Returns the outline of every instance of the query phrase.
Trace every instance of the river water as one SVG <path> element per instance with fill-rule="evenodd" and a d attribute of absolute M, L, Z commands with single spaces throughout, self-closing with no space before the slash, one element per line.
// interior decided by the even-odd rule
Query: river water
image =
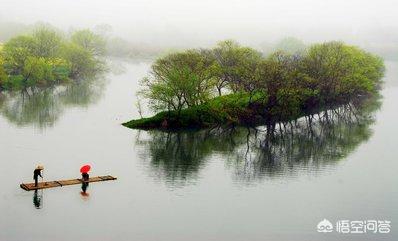
<path fill-rule="evenodd" d="M 119 125 L 125 121 L 139 117 L 135 106 L 138 83 L 148 70 L 151 63 L 112 61 L 110 73 L 97 80 L 84 84 L 59 87 L 35 92 L 7 94 L 0 96 L 0 195 L 0 241 L 59 240 L 229 240 L 397 240 L 398 202 L 398 157 L 397 144 L 398 62 L 388 62 L 381 103 L 371 108 L 360 118 L 345 114 L 326 125 L 316 121 L 311 128 L 305 121 L 297 126 L 280 126 L 279 133 L 266 142 L 267 136 L 261 128 L 258 133 L 244 128 L 195 132 L 168 133 L 131 130 Z M 31 182 L 33 169 L 39 162 L 45 166 L 44 180 L 58 180 L 79 177 L 79 166 L 88 163 L 92 166 L 91 175 L 115 175 L 119 180 L 90 184 L 85 194 L 78 185 L 56 188 L 36 192 L 26 192 L 19 187 L 20 182 Z M 339 220 L 391 220 L 391 233 L 385 234 L 368 232 L 364 234 L 317 233 L 317 225 L 324 218 L 335 224 Z"/>

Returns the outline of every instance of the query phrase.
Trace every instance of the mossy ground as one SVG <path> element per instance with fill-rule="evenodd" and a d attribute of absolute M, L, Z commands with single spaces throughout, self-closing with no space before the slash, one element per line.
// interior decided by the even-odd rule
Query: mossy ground
<path fill-rule="evenodd" d="M 259 95 L 255 95 L 250 99 L 249 94 L 243 93 L 236 93 L 238 94 L 233 94 L 216 97 L 203 104 L 194 107 L 181 110 L 180 114 L 178 115 L 177 111 L 167 111 L 161 112 L 151 117 L 132 120 L 122 124 L 125 126 L 131 128 L 143 129 L 162 128 L 198 128 L 209 127 L 217 125 L 246 124 L 255 121 L 255 113 L 253 113 L 253 109 L 249 108 L 250 104 L 255 102 L 262 97 Z"/>

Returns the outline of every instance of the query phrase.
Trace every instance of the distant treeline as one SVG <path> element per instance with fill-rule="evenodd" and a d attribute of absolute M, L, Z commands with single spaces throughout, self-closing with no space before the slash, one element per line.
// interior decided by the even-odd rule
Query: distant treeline
<path fill-rule="evenodd" d="M 175 128 L 184 127 L 199 127 L 230 123 L 239 124 L 294 119 L 317 108 L 324 108 L 336 104 L 347 103 L 356 97 L 372 95 L 379 90 L 384 72 L 384 64 L 382 59 L 357 47 L 348 45 L 341 42 L 330 42 L 312 45 L 307 48 L 295 53 L 289 53 L 278 51 L 265 57 L 258 51 L 249 47 L 244 47 L 233 41 L 225 41 L 210 49 L 192 49 L 167 55 L 156 60 L 153 64 L 149 76 L 143 79 L 140 94 L 147 99 L 153 110 L 162 112 L 153 117 L 136 120 L 126 123 L 127 126 L 140 128 L 161 127 Z"/>
<path fill-rule="evenodd" d="M 178 41 L 172 44 L 168 43 L 160 44 L 145 40 L 139 35 L 121 38 L 118 34 L 113 32 L 112 26 L 105 24 L 93 25 L 93 32 L 100 35 L 107 40 L 106 55 L 113 57 L 118 57 L 136 59 L 153 59 L 177 49 L 185 49 L 193 44 L 196 46 L 204 45 L 199 42 L 192 41 L 191 45 L 187 44 L 182 45 Z M 387 60 L 398 60 L 398 46 L 396 43 L 396 33 L 394 36 L 393 30 L 389 31 L 387 35 L 383 36 L 378 29 L 373 29 L 374 34 L 370 36 L 359 36 L 355 35 L 355 39 L 354 43 L 369 51 L 376 53 Z M 267 37 L 257 37 L 258 43 L 253 45 L 261 52 L 265 54 L 269 54 L 277 50 L 281 50 L 292 53 L 307 47 L 307 43 L 295 37 L 286 37 L 274 42 L 267 42 Z M 0 21 L 0 44 L 6 42 L 13 37 L 24 34 L 29 34 L 41 26 L 52 26 L 47 23 L 43 23 L 39 22 L 31 24 L 25 24 L 16 22 L 4 21 Z M 345 38 L 346 40 L 353 39 L 351 35 Z"/>
<path fill-rule="evenodd" d="M 69 34 L 66 34 L 54 28 L 44 25 L 38 27 L 29 33 L 17 36 L 0 45 L 0 89 L 20 89 L 35 86 L 42 86 L 73 79 L 83 78 L 94 74 L 103 68 L 103 64 L 100 57 L 105 54 L 106 46 L 106 41 L 100 36 L 87 29 L 75 31 Z"/>
<path fill-rule="evenodd" d="M 109 38 L 107 48 L 107 55 L 111 57 L 116 57 L 136 59 L 154 59 L 159 56 L 168 50 L 165 47 L 153 46 L 149 44 L 141 43 L 133 43 L 122 38 L 113 36 Z"/>
<path fill-rule="evenodd" d="M 398 60 L 398 46 L 393 40 L 389 39 L 384 42 L 379 40 L 370 41 L 366 41 L 366 38 L 362 41 L 357 41 L 356 45 L 380 56 L 386 60 L 390 60 L 394 61 Z M 311 45 L 297 38 L 293 37 L 285 37 L 274 43 L 266 43 L 260 44 L 258 48 L 262 53 L 267 54 L 271 54 L 276 51 L 283 51 L 287 53 L 294 53 L 302 51 L 306 49 L 306 48 Z"/>
<path fill-rule="evenodd" d="M 92 32 L 102 37 L 106 41 L 105 52 L 106 55 L 112 57 L 116 57 L 136 59 L 153 59 L 165 52 L 166 52 L 172 47 L 160 46 L 155 46 L 150 43 L 146 43 L 139 41 L 131 41 L 120 37 L 114 34 L 111 26 L 106 24 L 101 24 L 94 26 Z M 4 43 L 17 36 L 22 35 L 30 35 L 38 29 L 44 26 L 53 29 L 57 28 L 47 23 L 24 24 L 15 22 L 6 22 L 0 21 L 0 46 Z M 69 30 L 67 35 L 71 34 L 75 31 Z M 62 32 L 59 29 L 58 32 Z"/>

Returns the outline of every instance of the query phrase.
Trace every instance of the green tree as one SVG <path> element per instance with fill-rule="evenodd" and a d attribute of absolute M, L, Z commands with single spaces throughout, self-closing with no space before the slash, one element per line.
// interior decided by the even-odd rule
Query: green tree
<path fill-rule="evenodd" d="M 38 85 L 51 84 L 58 81 L 63 81 L 72 78 L 79 78 L 94 74 L 103 68 L 103 63 L 98 56 L 104 48 L 104 43 L 99 36 L 92 33 L 88 30 L 80 31 L 74 33 L 71 39 L 65 39 L 62 33 L 52 27 L 41 25 L 29 35 L 18 36 L 11 39 L 6 43 L 2 47 L 0 54 L 1 61 L 0 74 L 0 85 L 4 88 L 16 88 L 16 89 Z"/>
<path fill-rule="evenodd" d="M 261 79 L 257 83 L 260 90 L 265 93 L 266 99 L 266 113 L 271 113 L 271 109 L 279 102 L 278 97 L 279 91 L 283 88 L 288 88 L 290 80 L 290 72 L 291 56 L 287 55 L 282 52 L 278 52 L 273 54 L 266 60 L 261 62 L 260 66 L 257 70 L 257 76 Z"/>
<path fill-rule="evenodd" d="M 314 85 L 314 80 L 302 71 L 303 59 L 303 55 L 299 54 L 290 54 L 280 51 L 279 51 L 271 55 L 259 65 L 256 76 L 260 79 L 256 81 L 256 85 L 259 91 L 262 92 L 265 99 L 262 100 L 265 106 L 265 114 L 269 120 L 271 116 L 276 116 L 280 119 L 288 119 L 298 117 L 302 112 L 307 100 L 317 97 L 318 93 Z"/>
<path fill-rule="evenodd" d="M 380 87 L 381 79 L 384 73 L 384 65 L 382 59 L 366 52 L 356 47 L 345 45 L 340 42 L 328 42 L 321 44 L 316 44 L 310 47 L 303 61 L 303 71 L 309 76 L 317 82 L 317 87 L 324 102 L 331 101 L 341 98 L 373 92 Z"/>
<path fill-rule="evenodd" d="M 149 118 L 141 120 L 133 120 L 125 125 L 139 127 L 169 126 L 162 124 L 170 121 L 170 126 L 207 126 L 226 122 L 241 124 L 246 123 L 257 124 L 261 121 L 270 126 L 275 126 L 275 122 L 297 119 L 301 116 L 312 113 L 316 110 L 324 110 L 345 104 L 359 97 L 372 95 L 376 93 L 380 87 L 384 71 L 384 65 L 382 59 L 358 48 L 338 42 L 334 42 L 312 45 L 306 51 L 298 52 L 293 54 L 280 51 L 271 54 L 268 58 L 264 58 L 256 51 L 250 48 L 243 47 L 232 41 L 223 41 L 211 50 L 188 50 L 182 53 L 170 54 L 157 60 L 152 67 L 152 74 L 143 80 L 145 88 L 143 93 L 155 110 L 170 110 Z M 213 90 L 222 96 L 222 89 L 228 89 L 232 94 L 211 99 Z"/>
<path fill-rule="evenodd" d="M 1 55 L 1 48 L 2 48 L 0 45 L 0 91 L 3 87 L 4 89 L 4 84 L 5 84 L 7 80 L 7 76 L 8 77 L 3 65 L 4 65 L 4 61 Z"/>
<path fill-rule="evenodd" d="M 70 64 L 67 60 L 60 58 L 53 58 L 47 60 L 47 63 L 51 65 L 52 69 L 52 73 L 54 76 L 55 80 L 62 81 L 66 80 L 69 78 L 71 71 L 71 62 Z"/>
<path fill-rule="evenodd" d="M 78 45 L 73 43 L 69 43 L 63 45 L 61 49 L 61 57 L 70 64 L 70 74 L 72 78 L 77 78 L 86 76 L 92 74 L 97 70 L 98 64 L 97 60 L 93 56 L 89 51 Z"/>
<path fill-rule="evenodd" d="M 255 50 L 248 47 L 241 47 L 238 43 L 228 40 L 218 43 L 216 47 L 212 50 L 217 66 L 214 70 L 214 75 L 218 78 L 217 82 L 216 87 L 218 91 L 219 95 L 222 95 L 222 90 L 227 87 L 234 92 L 244 89 L 244 85 L 248 86 L 248 82 L 251 77 L 256 65 L 260 62 L 262 58 L 261 53 Z"/>
<path fill-rule="evenodd" d="M 184 52 L 170 54 L 157 60 L 152 66 L 150 76 L 143 79 L 142 83 L 146 88 L 140 93 L 148 98 L 153 109 L 158 110 L 174 110 L 180 112 L 183 107 L 190 107 L 204 103 L 210 98 L 214 87 L 214 80 L 210 70 L 213 63 L 206 58 L 200 51 L 194 50 L 189 50 Z"/>
<path fill-rule="evenodd" d="M 73 43 L 77 45 L 78 45 L 87 51 L 96 56 L 100 56 L 105 54 L 106 50 L 106 42 L 102 36 L 94 33 L 88 29 L 83 29 L 85 30 L 80 30 L 73 33 L 71 37 L 72 44 Z"/>
<path fill-rule="evenodd" d="M 5 43 L 3 49 L 1 53 L 3 57 L 4 63 L 4 67 L 6 72 L 11 75 L 18 75 L 22 72 L 25 62 L 29 56 L 32 56 L 35 44 L 33 37 L 29 36 L 18 36 Z"/>
<path fill-rule="evenodd" d="M 59 33 L 55 30 L 49 27 L 40 27 L 34 31 L 32 36 L 34 40 L 34 47 L 33 52 L 34 56 L 39 57 L 44 57 L 48 58 L 51 57 L 55 57 L 59 55 L 59 50 L 62 44 L 63 40 L 61 34 Z"/>
<path fill-rule="evenodd" d="M 22 74 L 25 80 L 25 86 L 43 85 L 51 81 L 54 81 L 54 76 L 52 72 L 52 66 L 48 63 L 47 63 L 45 58 L 41 57 L 28 57 L 28 58 L 24 66 L 23 72 Z"/>

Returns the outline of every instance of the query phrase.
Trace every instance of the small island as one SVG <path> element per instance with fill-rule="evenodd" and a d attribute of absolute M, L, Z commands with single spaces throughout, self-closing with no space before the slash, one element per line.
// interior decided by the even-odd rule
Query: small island
<path fill-rule="evenodd" d="M 219 43 L 213 49 L 190 49 L 185 51 L 169 54 L 156 60 L 152 66 L 149 75 L 141 81 L 142 88 L 139 95 L 147 99 L 152 110 L 159 113 L 151 117 L 132 120 L 123 124 L 125 127 L 141 129 L 154 129 L 158 128 L 169 129 L 204 128 L 223 125 L 266 125 L 277 122 L 294 120 L 302 116 L 343 105 L 361 99 L 376 95 L 380 90 L 385 67 L 382 59 L 357 47 L 334 41 L 312 45 L 303 50 L 292 53 L 277 51 L 267 56 L 249 47 L 244 47 L 233 41 L 228 40 Z"/>

